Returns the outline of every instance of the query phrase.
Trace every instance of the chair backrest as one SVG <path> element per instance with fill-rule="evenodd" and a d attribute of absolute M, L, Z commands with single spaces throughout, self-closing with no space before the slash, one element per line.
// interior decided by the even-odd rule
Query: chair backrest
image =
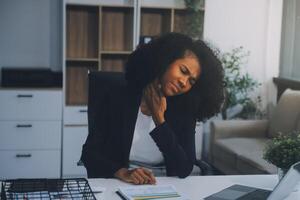
<path fill-rule="evenodd" d="M 270 120 L 269 127 L 268 135 L 269 137 L 273 137 L 277 136 L 279 132 L 285 134 L 290 132 L 296 130 L 299 118 L 300 118 L 300 92 L 299 90 L 295 90 L 287 89 L 282 95 L 278 103 Z"/>
<path fill-rule="evenodd" d="M 89 80 L 88 101 L 88 125 L 89 132 L 96 131 L 100 128 L 96 126 L 102 123 L 98 123 L 102 120 L 101 117 L 101 107 L 102 105 L 103 107 L 104 95 L 108 95 L 107 94 L 114 84 L 124 84 L 125 79 L 124 78 L 124 74 L 119 72 L 109 72 L 91 71 L 88 76 Z"/>

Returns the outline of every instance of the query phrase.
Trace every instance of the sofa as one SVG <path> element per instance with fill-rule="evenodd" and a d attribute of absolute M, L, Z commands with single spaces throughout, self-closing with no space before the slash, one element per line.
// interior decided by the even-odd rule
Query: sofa
<path fill-rule="evenodd" d="M 263 152 L 268 141 L 279 133 L 285 134 L 294 130 L 300 130 L 300 91 L 288 89 L 282 94 L 269 120 L 235 120 L 213 121 L 210 125 L 211 132 L 210 143 L 210 161 L 213 166 L 224 174 L 254 174 L 277 173 L 277 168 L 263 159 Z"/>

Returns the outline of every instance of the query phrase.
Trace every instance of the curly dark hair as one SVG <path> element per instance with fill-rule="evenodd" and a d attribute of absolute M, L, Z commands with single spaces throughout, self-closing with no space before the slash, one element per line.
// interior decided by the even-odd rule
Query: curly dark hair
<path fill-rule="evenodd" d="M 185 57 L 187 51 L 192 51 L 197 58 L 201 66 L 201 73 L 199 78 L 193 86 L 191 90 L 187 93 L 172 97 L 167 97 L 169 108 L 169 103 L 175 105 L 177 110 L 192 113 L 197 121 L 202 121 L 211 117 L 220 111 L 224 98 L 224 83 L 223 85 L 224 72 L 221 63 L 210 48 L 201 40 L 194 41 L 188 36 L 178 33 L 169 33 L 152 40 L 146 44 L 140 46 L 130 55 L 125 67 L 125 77 L 129 86 L 138 92 L 141 92 L 145 86 L 157 78 L 161 77 L 169 66 L 176 60 Z"/>

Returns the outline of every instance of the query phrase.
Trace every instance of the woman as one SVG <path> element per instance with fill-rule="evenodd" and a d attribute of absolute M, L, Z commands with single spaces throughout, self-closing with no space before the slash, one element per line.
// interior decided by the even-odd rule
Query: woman
<path fill-rule="evenodd" d="M 223 93 L 223 70 L 221 64 L 209 47 L 202 41 L 194 41 L 187 36 L 177 33 L 169 33 L 141 46 L 130 55 L 125 69 L 125 80 L 122 84 L 108 83 L 109 89 L 100 92 L 105 93 L 106 98 L 101 101 L 101 124 L 97 124 L 97 130 L 90 130 L 88 137 L 84 145 L 81 158 L 87 170 L 89 177 L 104 177 L 108 178 L 115 177 L 126 182 L 137 184 L 155 184 L 155 177 L 151 172 L 144 168 L 129 169 L 129 160 L 149 161 L 153 164 L 164 162 L 168 176 L 176 176 L 183 178 L 190 174 L 196 159 L 195 152 L 195 127 L 196 121 L 202 121 L 218 113 L 224 98 Z M 143 145 L 135 140 L 144 141 Z"/>

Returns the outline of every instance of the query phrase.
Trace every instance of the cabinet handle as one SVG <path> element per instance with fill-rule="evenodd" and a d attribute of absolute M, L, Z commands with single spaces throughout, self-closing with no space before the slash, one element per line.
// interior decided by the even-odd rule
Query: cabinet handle
<path fill-rule="evenodd" d="M 19 128 L 30 128 L 33 126 L 30 124 L 22 124 L 24 125 L 21 124 L 17 124 L 16 127 Z"/>
<path fill-rule="evenodd" d="M 16 157 L 19 158 L 28 158 L 32 156 L 31 154 L 16 154 Z"/>
<path fill-rule="evenodd" d="M 78 111 L 81 113 L 87 113 L 87 110 L 86 109 L 82 109 Z"/>
<path fill-rule="evenodd" d="M 83 166 L 84 165 L 82 161 L 80 160 L 77 162 L 77 166 Z"/>
<path fill-rule="evenodd" d="M 31 98 L 34 96 L 30 94 L 18 94 L 17 97 L 20 98 Z"/>

